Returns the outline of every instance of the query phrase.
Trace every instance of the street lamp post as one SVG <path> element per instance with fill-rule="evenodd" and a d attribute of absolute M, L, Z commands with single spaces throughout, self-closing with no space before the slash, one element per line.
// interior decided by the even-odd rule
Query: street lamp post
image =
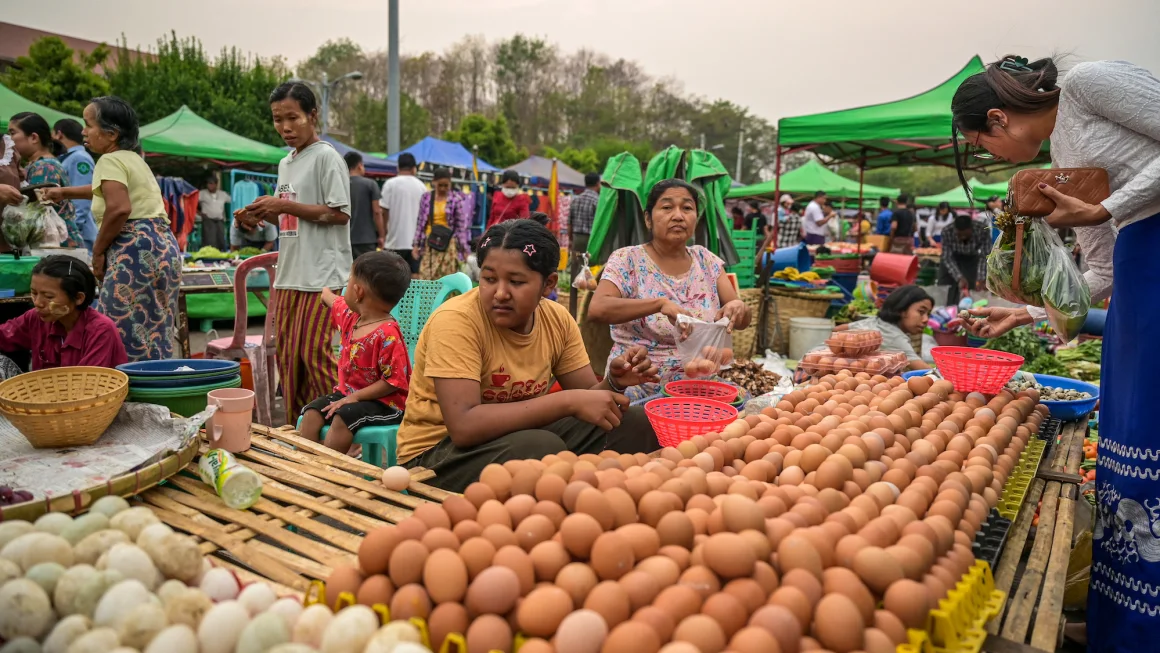
<path fill-rule="evenodd" d="M 362 79 L 363 75 L 360 71 L 352 71 L 331 82 L 326 72 L 322 72 L 321 81 L 307 80 L 295 78 L 290 81 L 300 81 L 317 86 L 321 92 L 320 132 L 323 137 L 327 134 L 329 121 L 329 97 L 333 88 L 347 79 L 354 80 Z"/>

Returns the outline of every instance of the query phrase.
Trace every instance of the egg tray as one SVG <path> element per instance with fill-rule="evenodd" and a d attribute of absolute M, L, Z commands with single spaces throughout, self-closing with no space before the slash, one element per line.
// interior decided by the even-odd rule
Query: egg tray
<path fill-rule="evenodd" d="M 1062 430 L 1063 421 L 1059 419 L 1050 417 L 1042 421 L 1039 431 L 1036 435 L 1038 439 L 1046 441 L 1049 445 L 1056 443 L 1058 437 Z"/>
<path fill-rule="evenodd" d="M 1012 521 L 1000 515 L 997 509 L 991 509 L 987 518 L 983 521 L 972 545 L 972 550 L 976 559 L 985 561 L 993 567 L 996 565 L 1005 544 Z"/>
<path fill-rule="evenodd" d="M 985 629 L 987 622 L 999 615 L 1006 600 L 1006 593 L 996 588 L 990 564 L 983 560 L 977 560 L 946 597 L 940 600 L 937 607 L 928 614 L 925 630 L 911 629 L 907 632 L 908 642 L 896 646 L 896 653 L 979 653 L 988 634 Z"/>
<path fill-rule="evenodd" d="M 1030 440 L 1012 471 L 1003 489 L 997 508 L 1000 516 L 1013 521 L 1021 507 L 1023 500 L 1030 485 L 1037 473 L 1040 462 L 1049 446 L 1046 441 L 1036 438 Z"/>

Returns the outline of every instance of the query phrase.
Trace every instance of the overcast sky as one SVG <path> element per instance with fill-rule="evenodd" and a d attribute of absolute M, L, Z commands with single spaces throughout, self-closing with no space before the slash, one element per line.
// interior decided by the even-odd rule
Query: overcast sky
<path fill-rule="evenodd" d="M 401 0 L 401 52 L 438 51 L 468 34 L 480 34 L 492 41 L 520 33 L 544 37 L 568 52 L 585 46 L 609 55 L 638 61 L 652 75 L 677 77 L 692 94 L 731 100 L 772 121 L 785 117 L 900 99 L 928 89 L 955 74 L 975 53 L 987 60 L 1012 52 L 1032 59 L 1055 52 L 1069 53 L 1071 62 L 1095 59 L 1128 59 L 1160 74 L 1160 0 L 752 0 Z M 211 52 L 232 45 L 265 56 L 281 55 L 294 65 L 327 40 L 348 37 L 370 51 L 387 47 L 387 0 L 351 0 L 52 0 L 45 4 L 0 0 L 0 15 L 6 20 L 87 39 L 115 41 L 124 33 L 131 45 L 149 45 L 169 30 L 199 37 Z"/>

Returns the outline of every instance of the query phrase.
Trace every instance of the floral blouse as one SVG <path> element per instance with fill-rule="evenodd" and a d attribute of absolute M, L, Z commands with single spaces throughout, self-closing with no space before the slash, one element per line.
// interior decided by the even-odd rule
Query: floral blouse
<path fill-rule="evenodd" d="M 36 160 L 29 164 L 25 171 L 25 180 L 27 184 L 32 185 L 44 183 L 53 183 L 63 187 L 70 186 L 65 168 L 57 159 L 49 157 Z M 84 241 L 79 228 L 76 223 L 75 209 L 69 200 L 64 200 L 59 203 L 52 205 L 67 227 L 68 238 L 59 245 L 64 248 L 79 248 L 84 247 Z"/>
<path fill-rule="evenodd" d="M 411 368 L 406 345 L 397 322 L 393 319 L 379 324 L 375 330 L 360 338 L 354 338 L 354 330 L 360 316 L 350 309 L 341 296 L 334 303 L 331 310 L 333 322 L 340 332 L 341 346 L 338 364 L 339 378 L 335 391 L 347 396 L 382 380 L 399 390 L 376 400 L 401 412 L 406 405 Z"/>
<path fill-rule="evenodd" d="M 601 278 L 615 284 L 625 299 L 649 299 L 666 298 L 682 308 L 695 318 L 712 322 L 721 306 L 716 282 L 725 272 L 724 261 L 700 245 L 687 248 L 693 262 L 688 272 L 678 277 L 672 277 L 663 272 L 648 255 L 644 246 L 630 246 L 614 251 L 605 265 Z M 677 328 L 663 315 L 657 313 L 628 323 L 611 326 L 611 337 L 614 342 L 609 361 L 624 354 L 628 348 L 637 345 L 647 347 L 652 360 L 657 366 L 663 381 L 679 378 L 684 372 L 677 351 Z"/>
<path fill-rule="evenodd" d="M 447 225 L 452 231 L 456 240 L 458 257 L 462 262 L 471 250 L 469 244 L 469 230 L 473 215 L 473 208 L 470 201 L 470 196 L 453 190 L 449 193 L 446 201 L 445 210 Z M 423 195 L 420 201 L 418 220 L 413 245 L 421 250 L 425 250 L 427 234 L 429 230 L 428 223 L 432 221 L 432 202 L 434 191 L 429 191 Z"/>

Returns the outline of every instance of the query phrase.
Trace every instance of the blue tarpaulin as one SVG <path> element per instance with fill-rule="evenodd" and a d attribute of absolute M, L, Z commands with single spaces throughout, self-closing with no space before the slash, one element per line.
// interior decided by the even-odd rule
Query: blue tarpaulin
<path fill-rule="evenodd" d="M 397 159 L 398 155 L 404 152 L 411 153 L 419 164 L 427 163 L 433 165 L 460 168 L 471 170 L 472 166 L 472 153 L 460 143 L 447 141 L 428 136 L 411 146 L 399 152 L 390 155 L 386 158 L 393 166 Z M 493 166 L 482 159 L 478 159 L 477 163 L 479 172 L 498 172 L 500 169 Z"/>
<path fill-rule="evenodd" d="M 394 162 L 363 152 L 341 142 L 328 135 L 321 137 L 333 145 L 340 155 L 344 156 L 349 152 L 353 151 L 359 153 L 363 158 L 363 163 L 368 175 L 397 175 L 397 168 Z"/>

